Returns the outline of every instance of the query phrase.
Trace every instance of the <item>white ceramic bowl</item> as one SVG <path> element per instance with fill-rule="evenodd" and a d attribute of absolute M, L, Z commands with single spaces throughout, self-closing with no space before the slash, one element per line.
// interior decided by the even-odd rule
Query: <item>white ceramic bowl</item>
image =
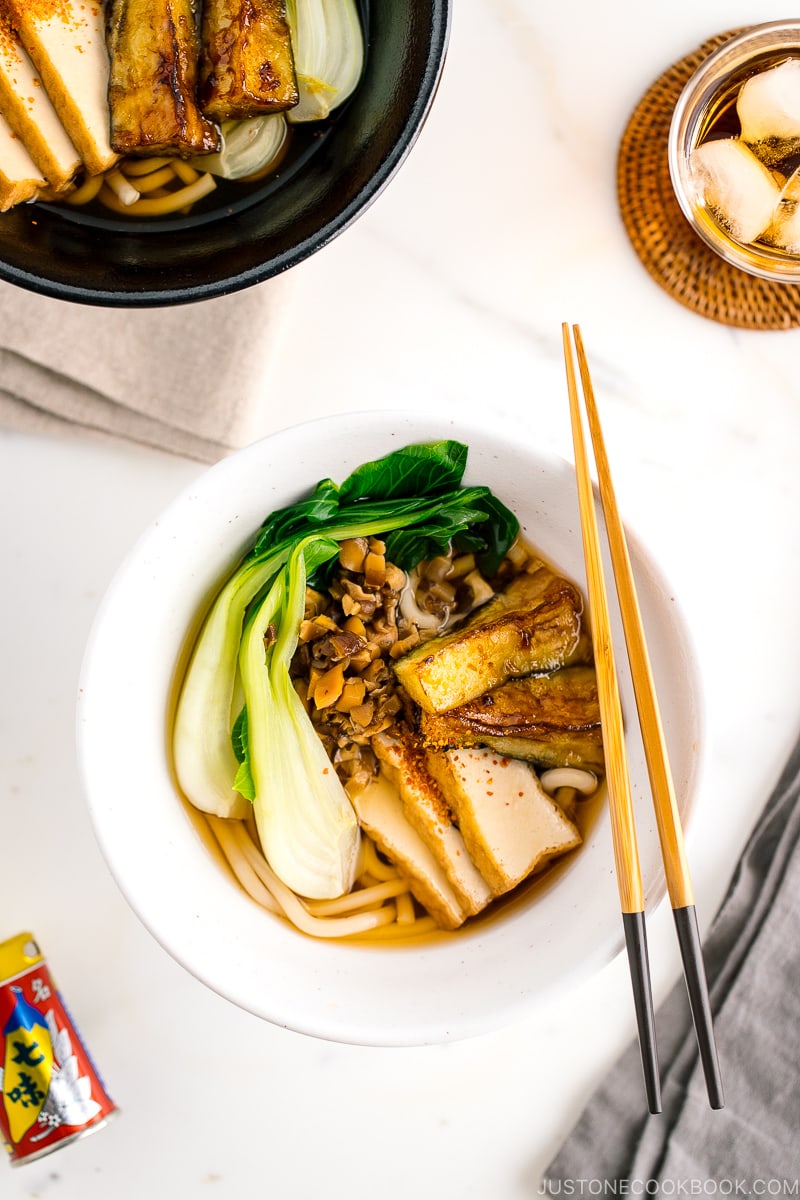
<path fill-rule="evenodd" d="M 324 476 L 341 480 L 357 465 L 411 442 L 456 437 L 470 446 L 466 482 L 488 484 L 517 515 L 531 543 L 585 588 L 573 467 L 524 443 L 515 431 L 502 436 L 483 428 L 410 414 L 374 413 L 338 416 L 280 432 L 218 463 L 182 494 L 144 534 L 119 571 L 100 607 L 86 651 L 78 703 L 79 754 L 91 815 L 107 863 L 132 907 L 162 946 L 200 980 L 244 1009 L 279 1025 L 331 1040 L 370 1045 L 416 1045 L 466 1037 L 511 1023 L 608 962 L 623 946 L 609 824 L 605 811 L 556 884 L 477 927 L 408 947 L 336 944 L 303 936 L 250 901 L 208 851 L 174 788 L 168 753 L 168 710 L 178 657 L 196 613 L 249 543 L 256 528 L 270 511 L 293 501 Z M 631 537 L 631 549 L 680 804 L 687 815 L 698 785 L 704 740 L 700 690 L 690 638 L 672 593 L 649 554 Z M 620 680 L 630 727 L 629 750 L 647 904 L 662 897 L 663 879 L 644 763 L 627 673 Z"/>

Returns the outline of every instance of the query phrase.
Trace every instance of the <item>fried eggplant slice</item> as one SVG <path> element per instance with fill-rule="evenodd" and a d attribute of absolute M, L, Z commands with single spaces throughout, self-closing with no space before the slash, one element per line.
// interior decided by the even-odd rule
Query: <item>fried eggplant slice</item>
<path fill-rule="evenodd" d="M 580 665 L 563 668 L 555 672 L 512 680 L 465 704 L 441 714 L 421 713 L 419 726 L 423 743 L 432 748 L 486 746 L 511 757 L 526 759 L 544 768 L 567 766 L 602 772 L 604 760 L 596 675 L 593 666 Z"/>
<path fill-rule="evenodd" d="M 591 661 L 591 643 L 582 621 L 582 599 L 576 587 L 541 564 L 535 571 L 515 577 L 506 589 L 480 608 L 458 629 L 420 644 L 394 664 L 396 676 L 410 697 L 427 713 L 441 713 L 462 705 L 511 679 L 533 673 L 555 670 L 567 664 Z"/>
<path fill-rule="evenodd" d="M 197 69 L 199 38 L 196 10 L 193 0 L 111 0 L 107 12 L 106 34 L 110 60 L 108 98 L 111 117 L 111 140 L 114 150 L 125 155 L 170 154 L 184 157 L 219 149 L 219 129 L 213 121 L 201 113 L 196 100 Z"/>
<path fill-rule="evenodd" d="M 203 8 L 199 92 L 200 105 L 206 115 L 217 120 L 244 119 L 292 108 L 298 103 L 299 97 L 289 25 L 287 21 L 285 0 L 205 0 Z"/>

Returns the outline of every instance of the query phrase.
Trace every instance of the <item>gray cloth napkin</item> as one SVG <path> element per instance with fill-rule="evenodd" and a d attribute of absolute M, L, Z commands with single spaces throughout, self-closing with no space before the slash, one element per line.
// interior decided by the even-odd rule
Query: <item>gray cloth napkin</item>
<path fill-rule="evenodd" d="M 543 1190 L 551 1194 L 650 1195 L 797 1195 L 800 1172 L 800 747 L 798 743 L 746 846 L 704 947 L 726 1103 L 724 1110 L 712 1111 L 708 1104 L 683 982 L 679 981 L 656 1016 L 663 1086 L 663 1113 L 652 1117 L 646 1113 L 638 1045 L 632 1045 L 596 1092 L 545 1175 Z"/>
<path fill-rule="evenodd" d="M 145 309 L 105 309 L 56 300 L 0 282 L 0 426 L 17 430 L 59 433 L 76 432 L 128 439 L 209 463 L 265 434 L 270 426 L 269 368 L 289 317 L 295 286 L 291 271 L 231 296 L 169 308 Z"/>

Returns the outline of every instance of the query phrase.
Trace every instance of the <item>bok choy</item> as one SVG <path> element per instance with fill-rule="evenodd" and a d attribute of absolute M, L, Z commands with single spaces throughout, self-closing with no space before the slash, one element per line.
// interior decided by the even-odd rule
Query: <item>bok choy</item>
<path fill-rule="evenodd" d="M 405 570 L 448 549 L 472 550 L 485 573 L 493 575 L 519 529 L 515 518 L 486 487 L 461 487 L 468 447 L 453 441 L 408 446 L 358 468 L 339 486 L 326 478 L 304 499 L 269 516 L 256 535 L 253 548 L 219 592 L 196 642 L 178 701 L 173 738 L 175 768 L 181 788 L 195 807 L 222 817 L 245 816 L 251 803 L 263 851 L 275 873 L 293 890 L 310 898 L 330 898 L 350 890 L 358 853 L 359 831 L 353 809 L 291 680 L 290 668 L 304 611 L 307 578 L 319 587 L 335 566 L 342 540 L 380 535 L 386 543 L 386 558 Z"/>
<path fill-rule="evenodd" d="M 292 123 L 321 120 L 351 95 L 358 83 L 363 68 L 364 41 L 355 0 L 287 0 L 287 20 L 290 28 L 300 102 L 286 114 Z"/>
<path fill-rule="evenodd" d="M 290 665 L 304 611 L 307 566 L 338 555 L 338 543 L 328 538 L 310 538 L 302 540 L 292 553 L 285 573 L 280 574 L 264 600 L 247 621 L 239 658 L 244 693 L 247 735 L 243 762 L 252 786 L 255 820 L 263 852 L 277 876 L 299 895 L 317 898 L 335 897 L 349 890 L 355 876 L 360 836 L 354 811 L 318 736 L 308 729 L 309 719 L 290 678 Z M 275 630 L 274 642 L 263 632 Z"/>
<path fill-rule="evenodd" d="M 194 168 L 227 179 L 245 179 L 263 174 L 281 159 L 287 138 L 287 125 L 284 113 L 271 113 L 251 118 L 223 121 L 220 125 L 220 147 L 218 151 L 192 157 L 189 161 Z"/>

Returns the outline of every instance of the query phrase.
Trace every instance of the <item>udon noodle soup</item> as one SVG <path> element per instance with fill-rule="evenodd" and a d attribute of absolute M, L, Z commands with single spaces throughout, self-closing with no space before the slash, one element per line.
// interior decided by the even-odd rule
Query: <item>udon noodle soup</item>
<path fill-rule="evenodd" d="M 222 586 L 200 630 L 179 693 L 173 736 L 176 776 L 188 802 L 201 811 L 237 881 L 258 905 L 306 933 L 322 937 L 402 939 L 460 927 L 491 911 L 581 847 L 588 805 L 603 776 L 602 742 L 591 644 L 580 591 L 520 537 L 516 519 L 488 489 L 460 486 L 468 449 L 457 442 L 408 447 L 358 469 L 339 487 L 326 479 L 304 500 L 267 518 L 244 561 Z"/>

